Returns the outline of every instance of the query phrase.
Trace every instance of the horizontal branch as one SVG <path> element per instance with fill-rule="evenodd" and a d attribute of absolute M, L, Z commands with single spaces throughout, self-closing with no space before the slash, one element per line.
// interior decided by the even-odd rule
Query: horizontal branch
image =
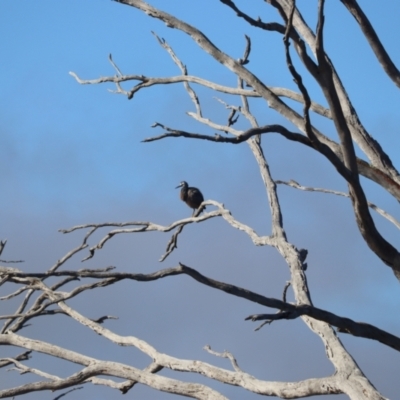
<path fill-rule="evenodd" d="M 94 375 L 108 375 L 139 382 L 155 389 L 188 397 L 207 400 L 221 400 L 226 398 L 217 392 L 202 384 L 184 382 L 154 374 L 147 368 L 143 371 L 125 364 L 92 359 L 54 345 L 13 334 L 0 334 L 0 344 L 5 344 L 24 347 L 46 354 L 85 365 L 83 369 L 67 378 L 50 382 L 38 382 L 20 386 L 15 388 L 0 390 L 0 398 L 10 397 L 34 391 L 45 390 L 59 390 L 89 381 Z M 309 395 L 343 393 L 339 377 L 335 375 L 321 378 L 314 378 L 296 382 L 270 382 L 257 379 L 249 374 L 239 371 L 229 371 L 200 361 L 182 360 L 158 352 L 154 354 L 157 361 L 169 368 L 177 371 L 197 373 L 212 379 L 228 384 L 242 387 L 251 392 L 271 396 L 276 396 L 289 399 L 298 398 L 299 393 L 303 393 L 302 397 Z M 124 342 L 129 342 L 133 337 L 125 337 L 113 334 Z"/>
<path fill-rule="evenodd" d="M 43 305 L 43 308 L 38 309 L 35 313 L 28 313 L 24 314 L 24 313 L 5 315 L 0 315 L 0 320 L 5 319 L 25 318 L 25 322 L 26 321 L 32 318 L 40 316 L 47 316 L 59 314 L 66 314 L 61 310 L 45 310 Z M 52 304 L 46 304 L 46 307 L 50 305 Z M 50 275 L 45 276 L 48 277 L 52 275 Z"/>
<path fill-rule="evenodd" d="M 226 397 L 207 386 L 195 383 L 188 383 L 158 375 L 132 367 L 128 365 L 115 362 L 103 361 L 88 357 L 72 351 L 38 340 L 34 340 L 14 334 L 11 333 L 7 334 L 0 334 L 0 344 L 19 346 L 63 359 L 86 366 L 85 368 L 65 379 L 49 382 L 45 381 L 32 383 L 9 389 L 0 390 L 0 398 L 11 397 L 35 391 L 50 390 L 58 390 L 73 386 L 82 383 L 89 378 L 98 375 L 107 375 L 135 381 L 161 391 L 178 394 L 184 396 L 199 399 L 205 399 L 226 400 Z"/>
<path fill-rule="evenodd" d="M 268 318 L 260 318 L 252 316 L 246 319 L 274 319 L 280 318 L 293 319 L 305 315 L 310 317 L 327 323 L 338 328 L 341 332 L 348 333 L 354 336 L 363 337 L 369 339 L 376 340 L 400 352 L 400 338 L 399 338 L 372 325 L 361 322 L 356 322 L 348 318 L 342 317 L 321 309 L 308 305 L 295 305 L 276 299 L 266 297 L 240 287 L 211 279 L 201 274 L 197 271 L 180 263 L 177 267 L 160 270 L 156 272 L 148 274 L 123 273 L 113 272 L 93 272 L 89 270 L 75 271 L 54 271 L 50 276 L 73 276 L 79 278 L 92 278 L 103 279 L 103 287 L 121 280 L 128 279 L 143 282 L 147 282 L 152 281 L 170 276 L 185 274 L 205 285 L 264 306 L 288 312 L 285 314 L 274 314 L 273 318 L 268 313 Z M 47 273 L 27 273 L 19 272 L 12 275 L 11 279 L 26 278 L 38 278 L 40 279 L 50 275 Z M 69 293 L 62 298 L 57 299 L 60 301 L 67 298 L 71 298 Z"/>
<path fill-rule="evenodd" d="M 284 127 L 276 124 L 259 127 L 258 129 L 265 129 L 265 132 L 254 131 L 252 127 L 246 131 L 238 131 L 226 126 L 219 126 L 218 129 L 222 131 L 230 131 L 236 137 L 227 137 L 216 134 L 214 136 L 199 134 L 173 129 L 159 123 L 155 123 L 152 127 L 163 127 L 168 132 L 157 136 L 148 138 L 143 140 L 143 142 L 149 142 L 158 140 L 169 137 L 184 137 L 194 139 L 205 140 L 220 143 L 226 143 L 239 144 L 248 139 L 256 135 L 266 133 L 278 133 L 289 140 L 297 142 L 312 148 L 311 142 L 308 137 L 302 134 L 290 131 Z M 400 185 L 388 175 L 360 158 L 356 158 L 358 172 L 363 176 L 380 185 L 400 202 Z M 333 151 L 340 160 L 342 159 L 342 153 L 337 143 L 324 136 L 319 131 L 316 134 L 319 140 Z M 206 122 L 204 119 L 199 122 Z"/>
<path fill-rule="evenodd" d="M 207 400 L 207 399 L 224 400 L 226 397 L 211 389 L 203 385 L 192 383 L 188 383 L 169 378 L 158 376 L 143 372 L 127 365 L 109 362 L 102 362 L 98 361 L 93 365 L 87 366 L 80 371 L 64 379 L 31 383 L 14 388 L 0 391 L 0 398 L 11 397 L 37 391 L 49 390 L 53 391 L 68 388 L 83 383 L 88 379 L 94 376 L 101 375 L 118 375 L 129 380 L 135 376 L 142 383 L 159 390 L 182 395 L 188 397 Z"/>
<path fill-rule="evenodd" d="M 254 230 L 248 226 L 239 222 L 233 218 L 229 210 L 225 208 L 223 204 L 212 200 L 206 200 L 201 205 L 212 205 L 218 208 L 216 210 L 201 214 L 200 216 L 195 216 L 179 220 L 167 226 L 164 226 L 150 222 L 136 221 L 120 223 L 121 222 L 111 222 L 96 224 L 88 224 L 80 225 L 67 229 L 61 229 L 60 232 L 65 233 L 69 233 L 78 230 L 90 228 L 90 233 L 86 234 L 84 241 L 99 228 L 108 227 L 118 227 L 126 229 L 114 229 L 109 232 L 95 245 L 90 248 L 90 253 L 83 261 L 93 257 L 97 249 L 101 249 L 109 239 L 118 234 L 125 234 L 147 232 L 154 231 L 165 232 L 169 232 L 176 228 L 182 227 L 192 223 L 198 223 L 216 217 L 222 217 L 232 226 L 247 233 L 255 245 L 259 246 L 266 245 L 272 245 L 275 241 L 269 236 L 258 236 Z M 130 226 L 134 226 L 134 228 L 127 228 Z M 164 255 L 161 260 L 165 259 Z M 171 240 L 168 246 L 170 247 Z"/>
<path fill-rule="evenodd" d="M 148 77 L 141 75 L 122 75 L 103 77 L 96 79 L 85 80 L 80 78 L 77 74 L 73 72 L 68 73 L 75 78 L 78 83 L 83 85 L 109 83 L 119 84 L 123 82 L 136 81 L 140 82 L 130 90 L 124 90 L 121 88 L 116 92 L 121 94 L 126 95 L 128 99 L 132 99 L 135 93 L 142 89 L 157 85 L 173 84 L 180 83 L 195 83 L 218 92 L 238 96 L 261 98 L 262 96 L 253 90 L 225 86 L 196 76 L 188 75 L 182 75 L 170 77 Z M 270 91 L 279 97 L 285 97 L 298 102 L 303 103 L 302 95 L 286 88 L 274 87 L 269 87 Z M 316 113 L 327 118 L 331 119 L 331 114 L 330 110 L 315 102 L 312 102 L 310 109 Z"/>
<path fill-rule="evenodd" d="M 142 140 L 142 142 L 150 142 L 169 137 L 182 137 L 205 140 L 222 143 L 238 144 L 246 141 L 252 137 L 262 134 L 271 133 L 278 133 L 287 138 L 294 141 L 300 142 L 308 146 L 311 146 L 309 139 L 302 134 L 291 131 L 279 124 L 267 125 L 255 128 L 251 128 L 234 137 L 228 137 L 217 134 L 213 136 L 201 134 L 192 133 L 184 131 L 172 129 L 160 123 L 156 123 L 151 127 L 160 127 L 168 131 L 168 133 Z"/>

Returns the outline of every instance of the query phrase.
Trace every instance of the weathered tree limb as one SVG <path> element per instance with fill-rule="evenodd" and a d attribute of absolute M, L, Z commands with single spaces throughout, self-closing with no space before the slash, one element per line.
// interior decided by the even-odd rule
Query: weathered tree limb
<path fill-rule="evenodd" d="M 356 0 L 340 0 L 358 23 L 377 59 L 382 66 L 387 75 L 391 78 L 394 83 L 400 88 L 400 72 L 385 49 L 368 18 L 358 4 Z"/>
<path fill-rule="evenodd" d="M 229 384 L 238 385 L 253 392 L 268 395 L 277 395 L 284 398 L 304 397 L 303 395 L 335 393 L 342 393 L 340 378 L 336 376 L 327 378 L 313 379 L 294 383 L 270 382 L 260 381 L 234 367 L 235 372 L 224 370 L 199 361 L 192 361 L 180 360 L 164 354 L 158 353 L 156 349 L 145 342 L 132 336 L 124 337 L 116 334 L 78 313 L 63 302 L 70 294 L 55 293 L 40 280 L 36 279 L 32 283 L 41 290 L 65 312 L 74 319 L 93 330 L 97 333 L 120 345 L 133 346 L 144 352 L 152 358 L 156 364 L 168 368 L 183 371 L 200 373 L 211 378 L 218 377 L 219 381 Z M 36 390 L 55 390 L 82 383 L 88 378 L 97 375 L 110 375 L 137 381 L 158 389 L 197 398 L 207 398 L 203 394 L 206 390 L 208 398 L 219 398 L 215 392 L 201 385 L 197 386 L 198 390 L 195 394 L 186 391 L 184 382 L 177 382 L 170 390 L 171 381 L 163 382 L 166 378 L 155 376 L 151 379 L 144 372 L 122 364 L 106 362 L 95 360 L 44 342 L 34 341 L 11 333 L 0 335 L 0 343 L 8 343 L 55 356 L 84 365 L 87 367 L 64 380 L 56 380 L 52 382 L 40 382 L 23 386 L 5 391 L 0 391 L 0 397 L 20 394 Z"/>
<path fill-rule="evenodd" d="M 30 357 L 31 351 L 27 351 L 23 353 L 16 356 L 17 357 L 12 357 L 12 360 L 20 361 L 24 361 L 29 359 Z M 0 368 L 13 364 L 13 361 L 11 361 L 8 359 L 0 359 Z"/>
<path fill-rule="evenodd" d="M 229 210 L 226 209 L 223 204 L 217 202 L 212 200 L 203 201 L 203 205 L 211 205 L 216 206 L 217 210 L 207 212 L 197 216 L 197 213 L 192 217 L 179 220 L 167 226 L 163 226 L 150 222 L 136 221 L 120 223 L 121 222 L 111 222 L 96 224 L 85 224 L 66 229 L 59 230 L 63 233 L 68 233 L 82 229 L 91 228 L 90 235 L 98 229 L 105 227 L 121 227 L 126 229 L 114 229 L 110 231 L 95 245 L 91 247 L 89 256 L 85 257 L 83 261 L 93 257 L 96 250 L 101 249 L 105 244 L 109 240 L 115 235 L 156 231 L 163 232 L 169 232 L 177 228 L 178 230 L 174 234 L 168 244 L 166 253 L 161 257 L 160 261 L 163 261 L 176 247 L 176 238 L 182 227 L 192 223 L 198 223 L 216 217 L 222 217 L 231 225 L 236 228 L 244 231 L 248 233 L 256 245 L 263 245 L 271 243 L 270 237 L 266 236 L 260 237 L 249 227 L 235 220 L 232 216 Z M 87 241 L 89 234 L 86 234 L 84 241 Z M 127 228 L 130 226 L 134 226 L 134 228 Z"/>
<path fill-rule="evenodd" d="M 217 87 L 214 83 L 189 76 L 185 66 L 166 42 L 156 36 L 160 44 L 170 55 L 181 71 L 182 76 L 169 78 L 152 78 L 123 74 L 110 55 L 109 60 L 118 75 L 114 77 L 84 82 L 74 74 L 79 83 L 114 82 L 117 92 L 130 98 L 141 89 L 159 84 L 183 83 L 197 111 L 188 114 L 198 122 L 234 137 L 198 135 L 169 128 L 159 124 L 168 133 L 145 141 L 157 140 L 166 137 L 186 137 L 228 143 L 246 142 L 253 153 L 266 189 L 272 220 L 272 235 L 261 237 L 250 227 L 235 220 L 222 204 L 211 201 L 203 202 L 218 208 L 210 213 L 178 221 L 166 226 L 145 222 L 86 224 L 62 231 L 66 233 L 81 229 L 87 229 L 82 243 L 68 253 L 43 274 L 30 274 L 15 270 L 0 270 L 0 283 L 14 283 L 24 286 L 1 299 L 6 300 L 25 294 L 24 298 L 16 313 L 3 316 L 7 320 L 0 334 L 0 344 L 23 347 L 82 365 L 84 369 L 64 379 L 24 365 L 16 358 L 2 361 L 14 364 L 22 372 L 29 372 L 47 378 L 51 382 L 38 382 L 0 391 L 0 398 L 41 390 L 57 390 L 88 382 L 110 386 L 125 393 L 138 382 L 162 391 L 200 399 L 224 399 L 221 394 L 205 386 L 169 379 L 155 374 L 163 368 L 181 372 L 193 372 L 226 384 L 238 386 L 255 393 L 284 398 L 297 398 L 321 394 L 346 394 L 352 399 L 368 398 L 375 400 L 384 399 L 362 373 L 331 327 L 336 326 L 339 331 L 379 341 L 400 351 L 400 339 L 371 325 L 353 321 L 314 307 L 311 301 L 305 272 L 307 251 L 298 249 L 287 239 L 277 192 L 277 182 L 273 178 L 261 145 L 261 135 L 273 131 L 317 150 L 333 164 L 347 181 L 360 230 L 371 248 L 396 270 L 396 249 L 389 247 L 374 226 L 365 196 L 359 181 L 359 173 L 374 179 L 400 198 L 400 178 L 389 158 L 367 133 L 359 121 L 331 62 L 324 50 L 323 31 L 323 0 L 319 0 L 319 14 L 316 35 L 308 28 L 292 0 L 268 0 L 281 14 L 286 25 L 257 21 L 239 10 L 231 0 L 221 0 L 249 23 L 265 30 L 274 30 L 284 35 L 287 65 L 298 85 L 300 93 L 289 92 L 289 96 L 304 105 L 302 116 L 282 101 L 284 89 L 276 90 L 267 86 L 246 68 L 251 50 L 251 40 L 246 36 L 246 47 L 242 58 L 235 60 L 221 51 L 201 32 L 192 26 L 139 0 L 118 0 L 118 2 L 130 5 L 186 33 L 216 60 L 235 73 L 238 79 L 238 88 Z M 335 369 L 334 376 L 295 382 L 271 382 L 259 380 L 241 370 L 233 354 L 206 349 L 209 353 L 230 359 L 233 371 L 218 368 L 200 361 L 182 360 L 159 352 L 147 342 L 132 336 L 120 336 L 100 325 L 108 316 L 92 319 L 86 317 L 67 305 L 68 300 L 88 290 L 110 285 L 124 279 L 148 281 L 185 273 L 201 283 L 233 295 L 279 310 L 278 314 L 254 314 L 246 319 L 269 321 L 301 317 L 308 327 L 322 339 L 328 357 Z M 188 223 L 201 222 L 214 217 L 222 217 L 233 227 L 247 233 L 255 245 L 269 245 L 277 249 L 289 267 L 296 304 L 286 303 L 287 284 L 284 291 L 284 301 L 265 297 L 239 287 L 212 280 L 183 265 L 149 274 L 121 274 L 106 268 L 98 270 L 62 271 L 60 266 L 89 246 L 89 259 L 116 234 L 154 231 L 169 232 L 176 229 L 168 244 L 163 260 L 176 248 L 178 235 Z M 15 335 L 31 318 L 62 313 L 116 344 L 136 347 L 153 360 L 144 371 L 122 364 L 98 360 L 46 343 Z M 230 112 L 225 126 L 203 117 L 199 98 L 188 82 L 204 85 L 214 85 L 213 89 L 240 96 L 242 107 L 224 104 Z M 297 127 L 301 133 L 292 132 L 280 125 L 259 126 L 256 117 L 250 112 L 248 97 L 262 97 L 269 105 Z M 293 64 L 289 50 L 290 38 L 300 58 L 322 88 L 330 106 L 328 110 L 312 102 L 307 90 Z M 333 118 L 341 144 L 327 138 L 312 125 L 310 112 L 313 108 L 327 117 Z M 67 283 L 84 278 L 97 279 L 94 283 L 78 285 L 68 292 L 59 290 Z M 95 245 L 90 248 L 88 243 L 94 233 L 104 226 L 112 229 Z M 371 165 L 357 158 L 354 151 L 353 140 L 365 151 Z M 241 114 L 249 121 L 251 129 L 240 131 L 235 123 Z M 122 83 L 129 80 L 139 81 L 130 92 L 122 88 Z M 98 376 L 107 375 L 125 380 L 122 384 Z M 62 278 L 50 287 L 44 281 L 50 277 Z M 306 42 L 317 58 L 317 63 L 307 55 Z M 243 89 L 246 83 L 252 90 Z M 60 309 L 49 309 L 56 304 Z"/>
<path fill-rule="evenodd" d="M 222 93 L 234 95 L 261 98 L 259 94 L 253 90 L 245 89 L 239 89 L 221 85 L 196 76 L 186 75 L 181 75 L 173 77 L 156 78 L 146 77 L 142 75 L 130 75 L 103 77 L 89 80 L 81 79 L 75 72 L 69 72 L 70 75 L 74 77 L 77 82 L 84 85 L 89 84 L 94 84 L 111 83 L 120 84 L 121 82 L 136 81 L 142 82 L 129 91 L 124 90 L 120 87 L 116 92 L 117 93 L 125 95 L 128 99 L 132 99 L 135 94 L 142 89 L 161 84 L 188 83 L 188 82 L 195 83 Z M 279 97 L 285 97 L 298 102 L 302 102 L 302 95 L 286 88 L 274 87 L 269 87 L 272 93 Z M 312 102 L 311 106 L 311 110 L 318 114 L 327 118 L 331 119 L 331 115 L 330 110 L 315 102 Z"/>
<path fill-rule="evenodd" d="M 330 149 L 320 143 L 312 130 L 308 115 L 305 116 L 305 127 L 307 134 L 315 147 L 331 161 L 348 183 L 350 196 L 359 229 L 364 239 L 372 251 L 387 265 L 391 267 L 396 276 L 400 281 L 400 252 L 380 234 L 369 212 L 367 200 L 359 180 L 356 155 L 349 126 L 342 109 L 342 105 L 334 81 L 334 71 L 330 62 L 325 53 L 323 39 L 324 15 L 324 0 L 319 0 L 319 8 L 318 21 L 315 45 L 315 49 L 318 62 L 318 70 L 315 70 L 315 65 L 310 66 L 306 63 L 307 68 L 317 81 L 322 89 L 330 107 L 337 132 L 340 139 L 343 158 L 343 164 L 333 157 Z M 290 59 L 288 48 L 288 35 L 285 35 L 285 41 L 288 67 L 305 99 L 305 105 L 310 103 L 308 94 Z M 294 1 L 287 17 L 288 25 L 287 33 L 291 30 L 295 6 Z"/>
<path fill-rule="evenodd" d="M 54 356 L 86 366 L 82 370 L 72 375 L 65 379 L 37 382 L 20 386 L 15 388 L 2 390 L 0 392 L 0 398 L 6 398 L 36 391 L 49 390 L 59 390 L 83 383 L 88 379 L 97 375 L 109 375 L 125 379 L 134 380 L 158 390 L 182 395 L 188 397 L 205 400 L 209 399 L 222 400 L 227 398 L 217 392 L 203 385 L 192 383 L 188 383 L 142 371 L 128 365 L 114 362 L 96 360 L 45 342 L 40 341 L 36 341 L 13 334 L 0 335 L 0 343 L 24 347 L 46 354 Z"/>
<path fill-rule="evenodd" d="M 371 162 L 372 166 L 381 172 L 381 180 L 387 180 L 391 181 L 391 189 L 386 189 L 399 200 L 400 176 L 398 172 L 394 167 L 389 157 L 383 150 L 378 142 L 372 138 L 360 121 L 355 109 L 352 105 L 350 100 L 331 61 L 334 82 L 342 106 L 344 114 L 353 138 L 365 153 Z M 298 9 L 295 8 L 293 25 L 298 32 L 293 30 L 289 33 L 294 42 L 296 51 L 306 67 L 311 71 L 314 63 L 307 54 L 304 43 L 300 36 L 301 35 L 310 47 L 315 56 L 316 54 L 316 38 L 314 34 L 302 17 Z M 262 29 L 275 31 L 284 34 L 286 29 L 280 24 L 265 24 L 259 23 L 238 9 L 232 1 L 220 0 L 225 4 L 236 11 L 238 16 L 243 18 L 252 25 Z M 266 1 L 276 8 L 286 23 L 290 12 L 293 2 L 290 0 L 268 0 Z"/>
<path fill-rule="evenodd" d="M 400 177 L 399 173 L 394 167 L 389 157 L 384 151 L 378 142 L 370 135 L 362 124 L 332 63 L 328 56 L 324 54 L 329 63 L 333 74 L 333 80 L 347 124 L 351 132 L 352 137 L 368 158 L 373 166 L 392 179 L 397 187 L 400 185 Z M 316 36 L 308 26 L 302 17 L 297 7 L 294 13 L 293 26 L 298 33 L 298 40 L 294 39 L 295 48 L 300 58 L 306 67 L 311 71 L 310 66 L 311 60 L 308 56 L 305 50 L 305 46 L 299 35 L 301 35 L 310 48 L 314 55 L 317 56 L 316 43 Z M 290 12 L 292 4 L 292 0 L 267 0 L 272 6 L 276 7 L 285 22 Z"/>
<path fill-rule="evenodd" d="M 226 398 L 217 392 L 203 385 L 184 382 L 145 372 L 125 364 L 98 360 L 40 341 L 33 340 L 13 334 L 6 335 L 2 334 L 0 338 L 0 344 L 6 344 L 25 347 L 46 354 L 54 356 L 86 366 L 80 371 L 61 381 L 45 382 L 39 382 L 0 391 L 0 398 L 14 396 L 34 391 L 45 390 L 58 390 L 82 383 L 97 375 L 108 375 L 130 380 L 134 380 L 158 390 L 177 394 L 198 399 L 212 399 L 221 400 Z M 342 384 L 338 376 L 310 379 L 297 382 L 270 382 L 257 379 L 245 372 L 225 370 L 200 361 L 180 360 L 155 351 L 154 357 L 167 368 L 183 371 L 199 373 L 210 378 L 230 385 L 239 386 L 254 393 L 270 396 L 276 396 L 287 399 L 299 398 L 313 395 L 342 393 Z M 118 340 L 130 346 L 134 338 L 115 335 Z"/>
<path fill-rule="evenodd" d="M 52 276 L 59 277 L 66 276 L 78 278 L 92 278 L 101 280 L 100 286 L 107 286 L 120 281 L 127 279 L 143 282 L 148 282 L 172 276 L 184 274 L 191 277 L 200 283 L 213 288 L 264 306 L 288 312 L 286 319 L 293 319 L 305 315 L 336 327 L 342 332 L 378 341 L 400 352 L 400 338 L 399 338 L 372 325 L 362 322 L 356 322 L 348 318 L 339 316 L 311 305 L 296 305 L 277 299 L 269 298 L 243 288 L 206 277 L 194 269 L 179 263 L 178 267 L 163 269 L 150 274 L 118 272 L 103 272 L 87 270 L 73 271 L 57 271 L 50 273 L 29 273 L 19 272 L 10 278 L 14 281 L 29 280 L 35 277 L 37 282 L 46 277 Z M 99 286 L 99 284 L 81 285 L 68 293 L 63 293 L 62 297 L 63 301 L 73 297 L 85 290 L 89 290 Z M 100 324 L 98 320 L 90 320 L 95 323 Z M 54 298 L 60 302 L 61 298 Z M 254 317 L 249 317 L 246 319 L 251 319 Z M 65 313 L 61 309 L 60 312 Z"/>

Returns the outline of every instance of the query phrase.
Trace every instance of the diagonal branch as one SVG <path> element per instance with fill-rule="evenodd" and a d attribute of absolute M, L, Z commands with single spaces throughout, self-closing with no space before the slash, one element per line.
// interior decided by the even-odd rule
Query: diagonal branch
<path fill-rule="evenodd" d="M 386 73 L 400 89 L 400 72 L 390 57 L 380 40 L 368 18 L 358 4 L 356 0 L 340 0 L 358 23 L 379 62 L 382 66 Z"/>
<path fill-rule="evenodd" d="M 178 66 L 181 71 L 183 76 L 187 76 L 187 68 L 177 56 L 173 50 L 165 40 L 160 38 L 153 32 L 152 33 L 156 38 L 158 42 L 169 54 L 173 60 L 176 65 Z M 198 115 L 202 115 L 200 103 L 198 96 L 195 92 L 191 87 L 187 81 L 185 81 L 184 86 L 190 97 L 195 106 Z"/>
<path fill-rule="evenodd" d="M 395 247 L 384 238 L 377 229 L 369 211 L 367 200 L 359 180 L 357 159 L 350 130 L 345 117 L 334 80 L 335 74 L 332 66 L 324 51 L 323 29 L 324 25 L 324 0 L 319 0 L 317 28 L 315 46 L 316 55 L 318 62 L 318 71 L 308 68 L 310 72 L 318 82 L 331 109 L 334 123 L 340 139 L 343 158 L 343 164 L 331 155 L 331 149 L 321 146 L 316 139 L 312 140 L 313 133 L 306 113 L 305 121 L 306 132 L 318 150 L 322 153 L 334 164 L 338 171 L 348 182 L 349 191 L 358 227 L 364 239 L 372 251 L 387 265 L 391 267 L 396 276 L 400 281 L 400 254 Z M 289 52 L 287 34 L 285 40 L 288 67 L 305 98 L 305 105 L 309 103 L 308 93 L 302 83 L 301 78 L 292 65 Z M 287 20 L 287 33 L 292 29 L 293 15 L 295 5 L 293 1 L 292 6 L 288 11 Z"/>
<path fill-rule="evenodd" d="M 381 171 L 385 178 L 393 180 L 393 184 L 397 189 L 393 188 L 391 192 L 398 191 L 400 184 L 400 176 L 398 172 L 394 167 L 390 159 L 376 140 L 370 135 L 362 124 L 335 69 L 331 60 L 325 55 L 332 69 L 334 85 L 343 108 L 343 112 L 352 136 L 355 141 L 368 158 L 373 166 Z M 297 8 L 294 15 L 293 24 L 296 30 L 302 35 L 314 54 L 317 55 L 316 42 L 316 37 L 312 31 L 307 25 Z M 304 42 L 297 36 L 294 40 L 297 53 L 305 66 L 314 76 L 314 78 L 318 81 L 315 71 L 311 64 L 311 61 L 305 50 Z M 286 15 L 289 15 L 292 2 L 287 0 L 268 0 L 273 6 L 277 8 L 284 20 L 288 20 Z M 395 197 L 399 200 L 399 197 Z"/>
<path fill-rule="evenodd" d="M 13 363 L 15 359 L 17 361 L 22 361 L 30 359 L 30 357 L 31 351 L 27 351 L 23 353 L 18 355 L 15 357 L 4 359 L 0 359 L 0 368 L 4 367 Z M 10 361 L 11 360 L 13 361 Z"/>

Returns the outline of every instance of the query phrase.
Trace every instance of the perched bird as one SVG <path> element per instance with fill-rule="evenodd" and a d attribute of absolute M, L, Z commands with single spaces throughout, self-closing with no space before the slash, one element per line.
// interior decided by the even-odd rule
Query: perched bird
<path fill-rule="evenodd" d="M 186 203 L 189 207 L 193 209 L 193 215 L 197 209 L 198 209 L 200 205 L 204 200 L 204 198 L 201 192 L 198 188 L 193 187 L 189 187 L 187 182 L 183 181 L 182 181 L 179 186 L 175 187 L 177 188 L 181 188 L 180 195 L 180 199 Z M 200 212 L 206 207 L 204 206 L 203 206 L 201 211 Z"/>

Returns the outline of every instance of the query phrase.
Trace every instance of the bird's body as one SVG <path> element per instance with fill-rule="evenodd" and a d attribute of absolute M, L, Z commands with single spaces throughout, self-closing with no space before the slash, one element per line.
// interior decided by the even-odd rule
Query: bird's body
<path fill-rule="evenodd" d="M 175 187 L 177 188 L 181 188 L 180 195 L 181 200 L 185 202 L 188 206 L 194 210 L 193 213 L 198 209 L 200 205 L 204 200 L 204 198 L 201 192 L 198 188 L 193 187 L 189 187 L 187 182 L 183 181 L 182 181 L 179 186 Z M 203 210 L 205 207 L 204 205 Z"/>

